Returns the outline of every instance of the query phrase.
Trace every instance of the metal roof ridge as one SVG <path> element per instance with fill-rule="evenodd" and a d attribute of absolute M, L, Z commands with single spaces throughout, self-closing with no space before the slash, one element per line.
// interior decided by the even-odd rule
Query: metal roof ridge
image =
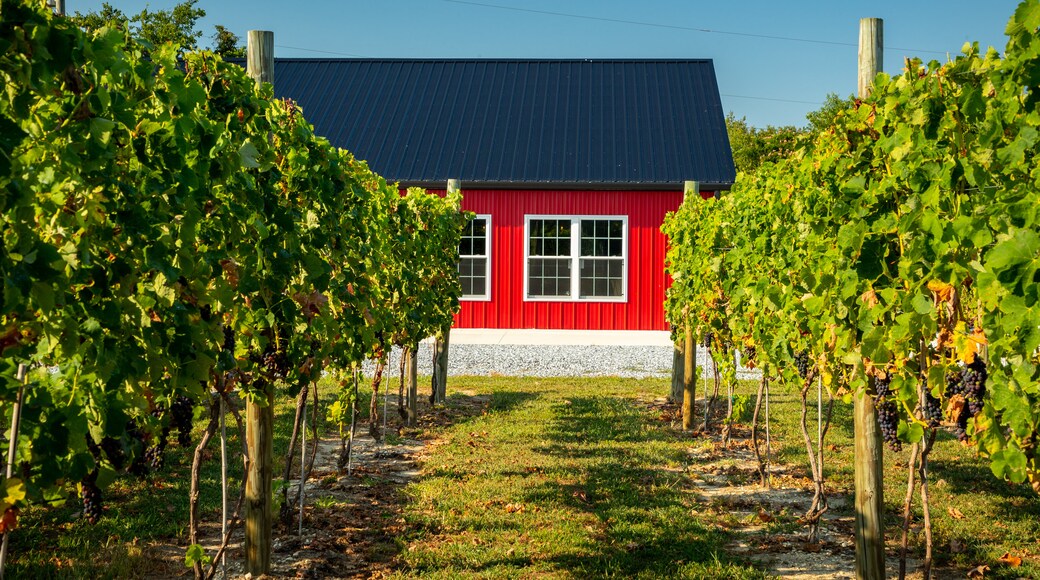
<path fill-rule="evenodd" d="M 519 63 L 675 63 L 713 63 L 713 58 L 541 58 L 468 58 L 406 57 L 276 57 L 275 61 L 296 62 L 385 62 L 446 63 L 491 63 L 496 62 Z M 241 58 L 227 59 L 230 62 L 244 62 Z"/>

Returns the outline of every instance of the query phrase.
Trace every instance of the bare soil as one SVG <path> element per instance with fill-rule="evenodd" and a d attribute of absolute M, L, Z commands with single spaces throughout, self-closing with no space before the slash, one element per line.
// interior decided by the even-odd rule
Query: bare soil
<path fill-rule="evenodd" d="M 472 395 L 463 400 L 455 399 L 450 408 L 421 406 L 419 425 L 413 428 L 400 428 L 394 397 L 390 402 L 390 423 L 382 441 L 375 441 L 368 433 L 367 424 L 358 424 L 352 448 L 350 471 L 337 469 L 341 451 L 339 435 L 321 440 L 313 471 L 305 484 L 303 534 L 299 533 L 299 512 L 295 509 L 291 524 L 277 523 L 274 532 L 271 572 L 267 578 L 379 578 L 387 576 L 394 568 L 401 546 L 399 540 L 406 527 L 400 508 L 406 503 L 403 487 L 418 476 L 424 449 L 439 442 L 433 435 L 436 429 L 465 417 L 480 414 L 487 408 L 490 397 Z M 155 567 L 141 573 L 145 577 L 191 577 L 193 572 L 184 565 L 185 545 L 170 542 L 148 546 Z M 228 552 L 226 577 L 219 566 L 215 578 L 249 578 L 244 572 L 243 533 L 240 525 L 232 536 Z M 200 526 L 200 543 L 208 554 L 215 554 L 222 538 L 218 516 Z M 290 498 L 298 494 L 298 484 L 289 488 Z"/>

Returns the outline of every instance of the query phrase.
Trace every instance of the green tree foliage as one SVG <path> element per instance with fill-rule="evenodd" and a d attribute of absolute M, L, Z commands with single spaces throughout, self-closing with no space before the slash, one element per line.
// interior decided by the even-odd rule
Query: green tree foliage
<path fill-rule="evenodd" d="M 792 126 L 757 128 L 749 125 L 744 117 L 738 119 L 731 113 L 726 116 L 726 124 L 735 165 L 738 172 L 752 172 L 765 163 L 774 163 L 785 158 L 794 151 L 798 137 L 803 132 Z"/>
<path fill-rule="evenodd" d="M 113 26 L 128 31 L 133 37 L 141 39 L 156 47 L 169 42 L 186 51 L 197 50 L 203 34 L 197 27 L 198 21 L 206 15 L 205 9 L 197 6 L 199 0 L 184 0 L 168 10 L 151 10 L 146 7 L 140 13 L 130 16 L 106 2 L 99 11 L 83 13 L 77 11 L 71 18 L 76 24 L 89 31 L 96 31 L 105 26 Z M 227 52 L 238 47 L 238 38 L 222 26 L 217 26 L 214 50 L 219 54 L 230 56 L 244 56 L 244 51 L 241 55 Z"/>
<path fill-rule="evenodd" d="M 806 116 L 809 123 L 806 131 L 811 134 L 815 134 L 828 129 L 834 126 L 837 116 L 842 112 L 850 108 L 855 103 L 855 97 L 851 95 L 845 98 L 841 98 L 835 93 L 829 93 L 825 98 L 824 104 L 817 110 L 809 112 Z"/>
<path fill-rule="evenodd" d="M 235 58 L 245 58 L 246 54 L 246 50 L 238 36 L 222 25 L 216 25 L 213 40 L 213 51 L 224 59 Z"/>
<path fill-rule="evenodd" d="M 674 280 L 665 302 L 669 320 L 677 326 L 693 325 L 696 334 L 756 347 L 759 360 L 788 381 L 799 381 L 793 360 L 807 355 L 825 384 L 839 394 L 862 397 L 871 378 L 890 382 L 887 400 L 898 405 L 900 439 L 914 443 L 938 425 L 926 410 L 941 405 L 943 425 L 977 448 L 997 477 L 1015 482 L 1029 481 L 1040 492 L 1040 189 L 1040 35 L 1040 1 L 1028 0 L 1020 5 L 1006 28 L 1009 39 L 1003 58 L 995 49 L 982 55 L 976 45 L 966 45 L 963 54 L 948 63 L 911 61 L 899 76 L 878 75 L 871 98 L 841 108 L 834 98 L 830 126 L 800 139 L 792 153 L 740 176 L 731 193 L 718 200 L 687 200 L 662 227 L 670 239 L 667 267 Z M 979 364 L 985 364 L 984 389 L 964 394 L 969 364 L 976 379 Z"/>

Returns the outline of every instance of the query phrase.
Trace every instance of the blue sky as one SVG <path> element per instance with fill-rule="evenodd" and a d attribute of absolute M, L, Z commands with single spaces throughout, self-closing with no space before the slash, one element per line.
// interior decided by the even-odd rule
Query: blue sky
<path fill-rule="evenodd" d="M 277 57 L 307 57 L 596 58 L 713 58 L 725 109 L 755 126 L 805 124 L 805 113 L 818 108 L 828 93 L 851 94 L 856 86 L 858 21 L 863 17 L 884 18 L 885 51 L 884 71 L 898 74 L 906 56 L 943 60 L 959 53 L 965 41 L 1004 49 L 1004 29 L 1018 2 L 1014 0 L 875 1 L 871 4 L 841 0 L 810 1 L 586 0 L 365 0 L 253 1 L 199 0 L 208 15 L 201 24 L 208 41 L 215 24 L 223 24 L 244 39 L 247 29 L 274 30 Z M 132 15 L 147 5 L 154 10 L 171 8 L 177 0 L 109 0 L 110 4 Z M 101 0 L 66 0 L 68 12 L 100 9 Z"/>

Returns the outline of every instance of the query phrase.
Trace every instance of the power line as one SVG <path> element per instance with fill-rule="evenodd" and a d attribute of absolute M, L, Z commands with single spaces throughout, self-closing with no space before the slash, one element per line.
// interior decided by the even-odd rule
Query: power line
<path fill-rule="evenodd" d="M 765 97 L 751 96 L 719 93 L 721 97 L 737 98 L 759 100 L 792 103 L 814 105 L 821 105 L 824 103 L 821 102 L 798 100 Z"/>
<path fill-rule="evenodd" d="M 804 38 L 770 35 L 694 27 L 593 16 L 517 7 L 489 4 L 467 0 L 441 0 L 450 3 L 546 15 L 641 26 L 715 34 L 757 38 L 772 40 L 839 46 L 858 47 L 856 43 L 843 42 Z M 899 51 L 915 53 L 924 53 L 945 55 L 950 51 L 940 51 L 886 46 L 885 51 Z"/>
<path fill-rule="evenodd" d="M 274 45 L 277 47 L 286 49 L 310 52 L 344 56 L 360 58 L 369 58 L 363 55 L 341 52 L 322 50 L 305 48 L 282 45 Z"/>

